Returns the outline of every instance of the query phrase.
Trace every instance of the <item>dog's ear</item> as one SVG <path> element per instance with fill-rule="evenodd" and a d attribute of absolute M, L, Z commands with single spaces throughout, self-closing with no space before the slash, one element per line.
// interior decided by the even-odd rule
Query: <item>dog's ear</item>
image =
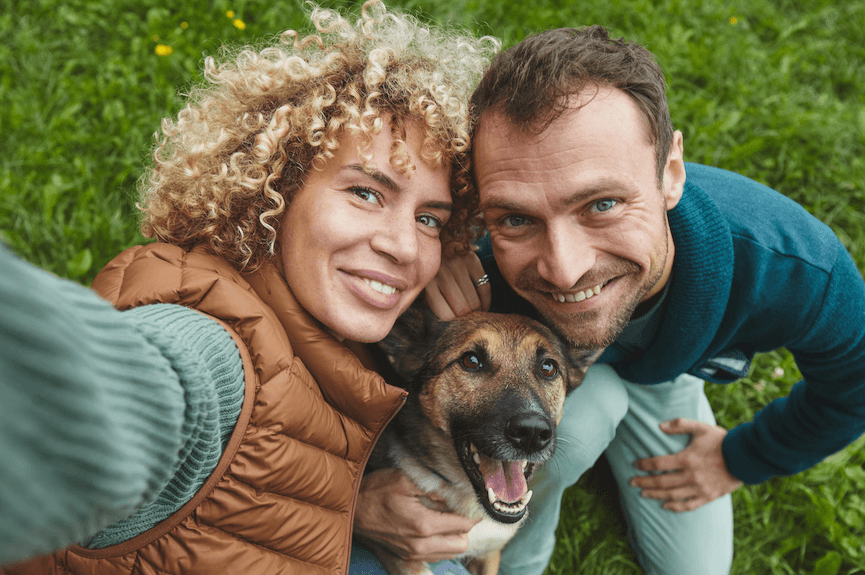
<path fill-rule="evenodd" d="M 570 366 L 567 387 L 568 394 L 581 384 L 589 367 L 600 357 L 604 350 L 584 350 L 562 343 L 564 353 L 568 360 Z"/>
<path fill-rule="evenodd" d="M 439 321 L 433 313 L 427 308 L 412 306 L 399 317 L 391 331 L 382 341 L 377 344 L 385 353 L 389 362 L 396 374 L 407 381 L 421 368 L 439 331 Z"/>

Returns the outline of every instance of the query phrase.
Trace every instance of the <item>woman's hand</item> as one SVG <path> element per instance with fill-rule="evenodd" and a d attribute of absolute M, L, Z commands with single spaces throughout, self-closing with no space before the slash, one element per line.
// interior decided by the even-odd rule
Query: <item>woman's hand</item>
<path fill-rule="evenodd" d="M 368 473 L 363 477 L 357 503 L 354 524 L 354 534 L 364 539 L 373 541 L 386 548 L 403 559 L 432 562 L 450 559 L 467 550 L 468 543 L 467 534 L 476 522 L 457 514 L 440 512 L 426 507 L 421 500 L 421 496 L 435 501 L 435 495 L 422 492 L 398 469 L 382 469 Z"/>
<path fill-rule="evenodd" d="M 443 255 L 442 263 L 437 275 L 425 288 L 425 301 L 440 320 L 450 320 L 474 311 L 487 311 L 491 303 L 491 287 L 488 282 L 478 286 L 477 281 L 486 275 L 478 256 L 473 251 L 463 255 L 455 254 Z"/>

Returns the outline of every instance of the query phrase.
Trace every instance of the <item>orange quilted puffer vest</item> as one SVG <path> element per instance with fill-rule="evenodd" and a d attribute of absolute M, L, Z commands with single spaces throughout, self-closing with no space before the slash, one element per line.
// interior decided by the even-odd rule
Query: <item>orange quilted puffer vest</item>
<path fill-rule="evenodd" d="M 176 513 L 144 534 L 117 546 L 93 551 L 76 546 L 6 569 L 10 575 L 45 573 L 152 575 L 217 575 L 339 574 L 347 572 L 355 501 L 363 468 L 378 435 L 404 402 L 404 392 L 388 385 L 327 332 L 298 304 L 278 270 L 271 263 L 250 274 L 241 275 L 224 261 L 198 249 L 188 252 L 168 244 L 152 244 L 124 250 L 101 271 L 91 287 L 121 310 L 153 303 L 174 303 L 191 307 L 220 320 L 236 340 L 244 363 L 246 393 L 240 417 L 219 464 L 195 497 Z"/>

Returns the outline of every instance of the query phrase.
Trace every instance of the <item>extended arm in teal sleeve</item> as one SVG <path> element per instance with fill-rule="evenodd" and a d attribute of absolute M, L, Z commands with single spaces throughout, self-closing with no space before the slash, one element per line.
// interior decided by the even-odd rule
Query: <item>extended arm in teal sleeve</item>
<path fill-rule="evenodd" d="M 84 540 L 150 506 L 177 482 L 175 477 L 192 453 L 205 448 L 213 461 L 213 445 L 219 451 L 228 427 L 234 426 L 230 413 L 223 418 L 203 412 L 219 407 L 218 391 L 213 383 L 210 391 L 194 391 L 208 384 L 196 382 L 194 362 L 182 354 L 167 355 L 172 333 L 162 334 L 144 314 L 120 313 L 84 287 L 55 277 L 21 261 L 0 247 L 0 462 L 0 564 L 6 564 Z M 239 357 L 229 335 L 215 322 L 190 310 L 181 310 L 216 327 L 229 342 L 238 363 L 228 371 L 235 397 Z M 213 375 L 207 362 L 199 375 L 205 380 Z"/>

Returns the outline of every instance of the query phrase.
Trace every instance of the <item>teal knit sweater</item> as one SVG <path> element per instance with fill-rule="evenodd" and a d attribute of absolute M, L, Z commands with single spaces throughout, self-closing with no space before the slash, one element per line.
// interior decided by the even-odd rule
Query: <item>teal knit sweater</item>
<path fill-rule="evenodd" d="M 244 390 L 242 363 L 234 342 L 219 324 L 193 310 L 173 305 L 152 305 L 120 313 L 89 290 L 28 265 L 0 246 L 0 462 L 0 565 L 79 542 L 94 548 L 116 544 L 139 534 L 169 516 L 193 496 L 215 466 L 239 416 Z"/>

